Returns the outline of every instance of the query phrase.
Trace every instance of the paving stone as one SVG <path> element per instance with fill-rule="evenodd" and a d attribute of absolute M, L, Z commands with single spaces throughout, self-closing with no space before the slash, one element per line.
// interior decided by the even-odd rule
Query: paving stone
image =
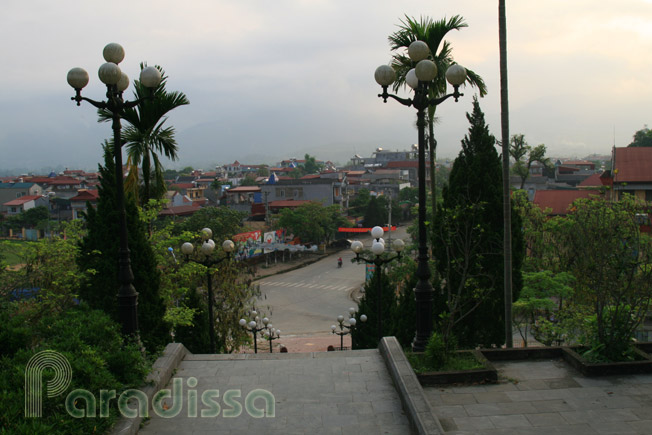
<path fill-rule="evenodd" d="M 534 414 L 525 414 L 525 416 L 532 426 L 555 426 L 562 425 L 566 422 L 564 418 L 558 413 L 554 412 L 542 412 Z"/>
<path fill-rule="evenodd" d="M 524 416 L 519 414 L 513 415 L 495 415 L 489 416 L 490 421 L 493 423 L 496 428 L 513 428 L 530 427 L 531 425 L 529 421 Z"/>

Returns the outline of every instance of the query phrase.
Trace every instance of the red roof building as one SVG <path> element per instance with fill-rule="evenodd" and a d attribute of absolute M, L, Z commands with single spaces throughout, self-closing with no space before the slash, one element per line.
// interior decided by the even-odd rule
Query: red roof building
<path fill-rule="evenodd" d="M 599 197 L 604 198 L 600 191 L 596 190 L 537 190 L 534 195 L 533 203 L 543 210 L 550 209 L 549 215 L 554 216 L 562 216 L 567 214 L 569 208 L 575 200 L 583 198 Z"/>
<path fill-rule="evenodd" d="M 630 194 L 641 200 L 652 202 L 652 148 L 648 147 L 630 147 L 618 148 L 614 147 L 612 155 L 612 172 L 613 189 L 615 196 L 613 199 L 618 199 L 624 194 Z"/>

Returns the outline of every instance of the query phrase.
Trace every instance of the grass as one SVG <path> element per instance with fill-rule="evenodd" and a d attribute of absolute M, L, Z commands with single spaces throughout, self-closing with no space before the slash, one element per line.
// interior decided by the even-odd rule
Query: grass
<path fill-rule="evenodd" d="M 34 242 L 18 240 L 0 240 L 0 258 L 4 260 L 9 266 L 12 266 L 23 263 L 22 254 L 24 250 L 29 244 Z"/>
<path fill-rule="evenodd" d="M 412 367 L 415 373 L 419 374 L 428 372 L 439 371 L 458 371 L 478 369 L 486 368 L 482 363 L 478 361 L 472 353 L 453 353 L 449 359 L 443 364 L 439 366 L 435 366 L 432 362 L 428 360 L 425 354 L 417 354 L 409 352 L 406 352 L 406 356 Z"/>

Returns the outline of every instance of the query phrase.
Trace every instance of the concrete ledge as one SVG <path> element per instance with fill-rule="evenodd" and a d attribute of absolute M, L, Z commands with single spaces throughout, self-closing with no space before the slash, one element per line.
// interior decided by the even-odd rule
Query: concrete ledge
<path fill-rule="evenodd" d="M 171 343 L 166 346 L 162 356 L 157 359 L 153 365 L 152 370 L 146 379 L 147 385 L 140 388 L 147 396 L 150 411 L 151 409 L 153 396 L 161 389 L 165 387 L 174 373 L 180 363 L 189 352 L 181 343 Z M 131 418 L 122 417 L 110 431 L 110 435 L 136 435 L 139 429 L 142 419 L 141 417 Z"/>
<path fill-rule="evenodd" d="M 422 388 L 400 345 L 395 337 L 383 337 L 379 344 L 379 350 L 387 366 L 388 370 L 401 399 L 402 404 L 414 433 L 419 434 L 427 434 L 431 435 L 444 433 L 440 423 L 435 416 Z"/>

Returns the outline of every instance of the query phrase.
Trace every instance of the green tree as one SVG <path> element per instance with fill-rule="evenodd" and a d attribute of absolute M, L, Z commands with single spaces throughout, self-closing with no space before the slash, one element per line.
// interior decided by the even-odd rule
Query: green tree
<path fill-rule="evenodd" d="M 415 63 L 407 56 L 401 52 L 416 40 L 424 41 L 430 49 L 431 54 L 430 59 L 437 65 L 437 76 L 434 80 L 434 85 L 429 87 L 429 97 L 436 98 L 445 95 L 447 91 L 447 84 L 445 73 L 449 66 L 455 63 L 452 54 L 452 47 L 449 42 L 443 39 L 449 32 L 467 27 L 463 17 L 456 15 L 448 19 L 434 21 L 430 18 L 422 17 L 419 21 L 406 15 L 399 25 L 399 29 L 388 37 L 391 50 L 398 52 L 393 55 L 392 66 L 398 75 L 393 87 L 395 91 L 406 84 L 406 76 L 409 70 L 415 67 Z M 428 106 L 426 121 L 428 126 L 427 139 L 430 152 L 430 170 L 432 205 L 432 215 L 436 214 L 436 204 L 435 167 L 437 142 L 434 135 L 435 114 L 437 106 Z M 477 88 L 481 96 L 486 95 L 486 86 L 482 78 L 471 70 L 467 70 L 467 76 L 466 83 Z"/>
<path fill-rule="evenodd" d="M 633 141 L 627 147 L 652 147 L 652 131 L 646 125 L 643 129 L 636 131 L 633 137 Z"/>
<path fill-rule="evenodd" d="M 376 226 L 384 226 L 387 222 L 388 213 L 386 207 L 384 207 L 382 202 L 375 196 L 371 196 L 364 214 L 364 226 L 370 228 Z"/>
<path fill-rule="evenodd" d="M 524 343 L 524 347 L 527 347 L 530 334 L 538 319 L 542 318 L 548 320 L 553 311 L 562 309 L 563 301 L 569 298 L 573 292 L 574 277 L 566 272 L 555 274 L 548 270 L 536 272 L 524 272 L 523 277 L 524 284 L 519 299 L 513 305 L 516 326 Z"/>
<path fill-rule="evenodd" d="M 305 162 L 302 169 L 303 169 L 304 174 L 317 174 L 323 169 L 323 165 L 317 162 L 315 157 L 308 154 L 304 155 Z"/>
<path fill-rule="evenodd" d="M 48 221 L 50 216 L 47 207 L 43 206 L 39 206 L 24 211 L 16 215 L 10 216 L 3 222 L 3 226 L 15 230 L 19 230 L 22 228 L 34 228 L 39 226 L 43 223 Z"/>
<path fill-rule="evenodd" d="M 223 240 L 242 231 L 242 222 L 246 217 L 246 213 L 233 210 L 227 207 L 203 207 L 191 216 L 174 226 L 170 230 L 171 234 L 177 236 L 184 232 L 195 233 L 203 228 L 211 228 L 213 231 L 214 240 Z"/>
<path fill-rule="evenodd" d="M 363 188 L 358 190 L 352 201 L 350 203 L 349 207 L 349 211 L 350 215 L 355 216 L 360 216 L 364 215 L 366 209 L 369 202 L 371 198 L 370 192 L 367 188 Z"/>
<path fill-rule="evenodd" d="M 259 184 L 256 182 L 256 178 L 255 176 L 251 174 L 247 174 L 240 182 L 239 186 L 256 186 Z"/>
<path fill-rule="evenodd" d="M 320 203 L 315 202 L 311 202 L 300 205 L 294 209 L 281 209 L 278 225 L 301 239 L 302 243 L 311 243 L 316 244 L 332 240 L 338 227 L 348 225 L 346 219 L 342 216 L 337 205 L 325 207 Z"/>
<path fill-rule="evenodd" d="M 546 147 L 543 143 L 532 148 L 525 140 L 523 134 L 517 134 L 512 136 L 510 143 L 509 153 L 515 161 L 512 171 L 521 178 L 521 182 L 520 189 L 523 190 L 525 182 L 529 175 L 530 169 L 534 162 L 538 162 L 549 168 L 551 164 L 550 159 L 545 157 L 546 151 Z"/>
<path fill-rule="evenodd" d="M 161 67 L 155 66 L 161 72 L 162 80 L 158 87 L 153 90 L 154 98 L 146 98 L 152 91 L 143 85 L 138 80 L 134 80 L 134 100 L 143 99 L 136 107 L 125 109 L 122 118 L 129 124 L 122 130 L 122 140 L 127 152 L 127 164 L 129 171 L 125 185 L 127 190 L 140 199 L 140 204 L 146 204 L 150 198 L 159 199 L 163 196 L 167 189 L 163 174 L 163 169 L 159 157 L 160 152 L 173 161 L 178 159 L 178 148 L 176 140 L 174 127 L 165 125 L 168 113 L 179 106 L 190 104 L 187 98 L 181 91 L 168 92 L 166 89 L 167 77 Z M 113 118 L 109 111 L 100 109 L 98 113 L 101 121 L 109 121 Z M 140 192 L 139 167 L 142 171 L 143 188 Z M 141 70 L 148 65 L 141 63 Z"/>
<path fill-rule="evenodd" d="M 81 270 L 89 271 L 91 276 L 79 287 L 80 298 L 84 300 L 93 308 L 105 311 L 115 320 L 120 321 L 117 309 L 119 241 L 116 236 L 120 230 L 120 222 L 115 189 L 115 168 L 112 154 L 106 144 L 104 159 L 104 166 L 99 167 L 99 196 L 96 209 L 89 205 L 85 216 L 88 230 L 80 245 L 80 254 L 76 261 Z M 144 344 L 150 349 L 154 349 L 166 343 L 169 336 L 169 328 L 163 320 L 165 307 L 159 292 L 160 274 L 150 245 L 147 239 L 147 232 L 134 199 L 132 195 L 126 195 L 125 204 L 131 265 L 134 276 L 133 284 L 138 294 L 138 320 L 140 336 Z"/>
<path fill-rule="evenodd" d="M 588 332 L 582 344 L 592 347 L 594 352 L 606 360 L 619 360 L 631 347 L 631 341 L 634 333 L 645 317 L 649 309 L 652 296 L 652 245 L 649 235 L 641 231 L 637 216 L 647 212 L 645 206 L 629 196 L 620 201 L 614 202 L 597 199 L 584 199 L 576 201 L 566 218 L 568 222 L 557 235 L 567 250 L 566 267 L 576 278 L 574 302 L 591 308 L 593 319 L 585 325 Z"/>
<path fill-rule="evenodd" d="M 370 280 L 365 283 L 365 291 L 363 296 L 359 303 L 356 315 L 356 326 L 351 335 L 353 349 L 361 349 L 376 348 L 379 342 L 378 337 L 378 297 L 379 279 L 380 281 L 380 305 L 381 327 L 381 336 L 385 336 L 392 335 L 393 329 L 392 317 L 396 304 L 395 288 L 390 281 L 386 273 L 380 273 L 377 269 Z M 363 322 L 359 319 L 362 314 L 367 315 L 367 321 Z"/>
<path fill-rule="evenodd" d="M 498 345 L 505 343 L 505 335 L 503 240 L 502 187 L 500 159 L 495 149 L 495 137 L 490 133 L 477 99 L 474 97 L 472 114 L 466 114 L 470 124 L 469 132 L 462 141 L 462 149 L 455 161 L 451 172 L 449 184 L 443 191 L 442 218 L 437 216 L 434 228 L 439 228 L 433 249 L 438 271 L 448 286 L 457 293 L 462 292 L 471 293 L 464 298 L 474 300 L 478 305 L 473 314 L 457 324 L 454 333 L 461 346 Z M 518 297 L 522 284 L 520 272 L 524 253 L 519 219 L 513 219 L 514 247 L 513 267 L 514 281 L 514 297 Z M 444 301 L 435 304 L 438 317 L 447 316 L 451 308 Z M 462 274 L 457 269 L 464 263 L 471 269 Z M 482 291 L 482 298 L 475 298 L 474 292 Z"/>

